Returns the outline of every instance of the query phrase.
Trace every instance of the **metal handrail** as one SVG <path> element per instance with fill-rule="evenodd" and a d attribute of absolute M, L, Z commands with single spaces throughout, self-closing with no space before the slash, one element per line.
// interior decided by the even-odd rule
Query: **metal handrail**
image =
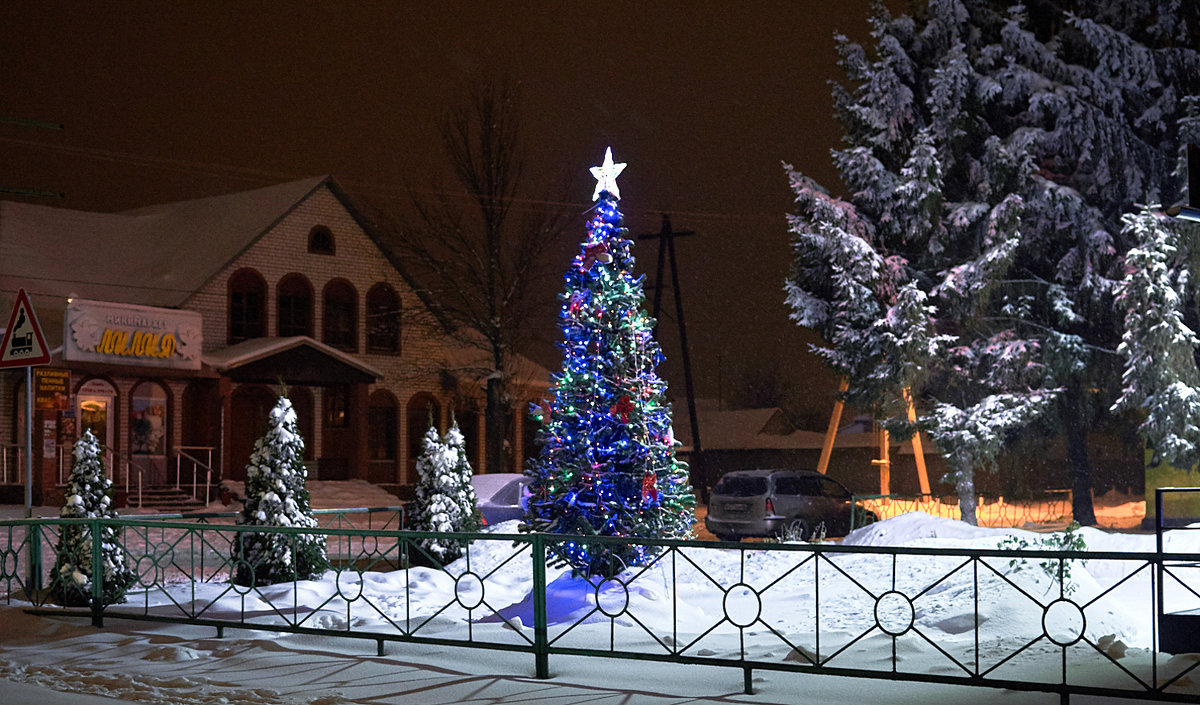
<path fill-rule="evenodd" d="M 217 472 L 217 482 L 220 483 L 220 474 L 211 467 L 213 447 L 201 446 L 178 446 L 172 452 L 176 461 L 176 488 L 181 489 L 181 474 L 182 460 L 185 458 L 192 463 L 193 470 L 192 495 L 194 499 L 199 499 L 195 473 L 195 469 L 205 469 L 206 475 L 204 504 L 208 505 L 211 501 L 211 490 L 214 472 Z M 203 462 L 186 451 L 189 450 L 202 450 L 207 452 L 207 462 Z"/>

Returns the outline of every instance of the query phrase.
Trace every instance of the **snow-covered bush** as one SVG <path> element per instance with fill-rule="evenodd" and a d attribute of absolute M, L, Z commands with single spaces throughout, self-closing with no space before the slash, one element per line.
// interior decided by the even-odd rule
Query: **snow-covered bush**
<path fill-rule="evenodd" d="M 465 440 L 455 423 L 444 439 L 439 438 L 436 428 L 430 427 L 423 438 L 422 451 L 417 463 L 418 481 L 415 491 L 415 508 L 411 528 L 417 531 L 443 533 L 476 531 L 480 525 L 479 513 L 476 504 L 476 497 L 470 481 L 473 472 L 466 455 Z M 424 538 L 417 543 L 427 556 L 419 556 L 418 560 L 426 557 L 443 565 L 453 561 L 462 555 L 463 541 L 446 538 Z"/>
<path fill-rule="evenodd" d="M 318 524 L 312 512 L 309 494 L 306 487 L 307 469 L 303 463 L 303 440 L 298 433 L 296 415 L 291 402 L 282 395 L 269 415 L 269 427 L 264 436 L 256 441 L 246 469 L 245 498 L 244 507 L 237 517 L 238 525 L 315 528 Z M 237 563 L 233 581 L 241 585 L 264 585 L 296 579 L 303 580 L 317 578 L 328 566 L 324 537 L 312 534 L 256 533 L 239 533 L 233 543 L 233 558 Z"/>
<path fill-rule="evenodd" d="M 99 443 L 89 428 L 75 444 L 66 500 L 60 514 L 62 518 L 117 518 L 117 513 L 111 502 L 111 480 L 105 476 Z M 87 524 L 63 525 L 59 538 L 51 592 L 64 604 L 71 606 L 91 605 L 93 585 L 92 562 L 93 540 L 92 529 Z M 136 575 L 125 563 L 123 550 L 114 528 L 102 526 L 100 540 L 102 575 L 102 602 L 108 604 L 124 601 L 125 592 L 136 580 Z"/>

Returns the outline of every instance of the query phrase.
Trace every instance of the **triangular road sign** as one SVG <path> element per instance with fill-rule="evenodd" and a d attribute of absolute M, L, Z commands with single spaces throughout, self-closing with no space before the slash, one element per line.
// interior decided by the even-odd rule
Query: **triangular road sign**
<path fill-rule="evenodd" d="M 44 365 L 50 363 L 50 353 L 34 311 L 23 287 L 19 292 L 0 346 L 0 368 Z"/>

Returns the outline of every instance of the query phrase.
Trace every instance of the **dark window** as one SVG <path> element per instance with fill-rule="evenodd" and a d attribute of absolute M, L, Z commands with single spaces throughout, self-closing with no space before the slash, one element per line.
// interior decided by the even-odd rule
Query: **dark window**
<path fill-rule="evenodd" d="M 849 493 L 846 489 L 836 482 L 827 478 L 820 478 L 824 497 L 839 499 L 849 499 Z"/>
<path fill-rule="evenodd" d="M 324 404 L 323 425 L 328 428 L 342 428 L 347 426 L 348 393 L 346 388 L 342 386 L 325 388 L 323 396 Z"/>
<path fill-rule="evenodd" d="M 252 270 L 240 270 L 229 279 L 229 305 L 228 342 L 232 344 L 265 335 L 266 305 L 266 284 L 260 275 Z"/>
<path fill-rule="evenodd" d="M 380 283 L 372 287 L 368 293 L 366 304 L 367 328 L 367 347 L 369 352 L 386 353 L 398 353 L 400 348 L 400 299 L 390 285 Z"/>
<path fill-rule="evenodd" d="M 327 344 L 342 350 L 353 352 L 357 351 L 357 296 L 351 284 L 341 280 L 335 280 L 326 286 L 324 294 L 323 341 Z"/>
<path fill-rule="evenodd" d="M 735 476 L 722 478 L 714 488 L 713 493 L 727 496 L 744 497 L 763 495 L 767 493 L 767 481 L 765 477 L 757 476 Z"/>
<path fill-rule="evenodd" d="M 329 228 L 322 225 L 317 225 L 309 232 L 308 251 L 315 254 L 331 255 L 335 255 L 335 243 L 333 235 Z"/>
<path fill-rule="evenodd" d="M 278 335 L 282 337 L 301 336 L 312 336 L 312 317 L 313 299 L 312 288 L 304 277 L 298 274 L 289 274 L 280 281 L 277 287 Z"/>
<path fill-rule="evenodd" d="M 802 488 L 800 478 L 788 475 L 784 475 L 775 477 L 775 490 L 777 494 L 794 495 L 802 494 Z"/>
<path fill-rule="evenodd" d="M 397 445 L 398 417 L 396 400 L 384 390 L 378 390 L 370 396 L 368 415 L 368 457 L 372 460 L 395 460 L 397 456 Z"/>

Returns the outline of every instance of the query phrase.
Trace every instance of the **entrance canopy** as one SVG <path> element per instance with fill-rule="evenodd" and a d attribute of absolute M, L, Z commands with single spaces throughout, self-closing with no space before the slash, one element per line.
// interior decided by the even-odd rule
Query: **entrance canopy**
<path fill-rule="evenodd" d="M 250 339 L 231 346 L 204 354 L 203 361 L 234 382 L 273 384 L 283 381 L 292 384 L 319 386 L 358 383 L 373 383 L 384 377 L 381 372 L 350 355 L 306 336 L 274 337 Z"/>

